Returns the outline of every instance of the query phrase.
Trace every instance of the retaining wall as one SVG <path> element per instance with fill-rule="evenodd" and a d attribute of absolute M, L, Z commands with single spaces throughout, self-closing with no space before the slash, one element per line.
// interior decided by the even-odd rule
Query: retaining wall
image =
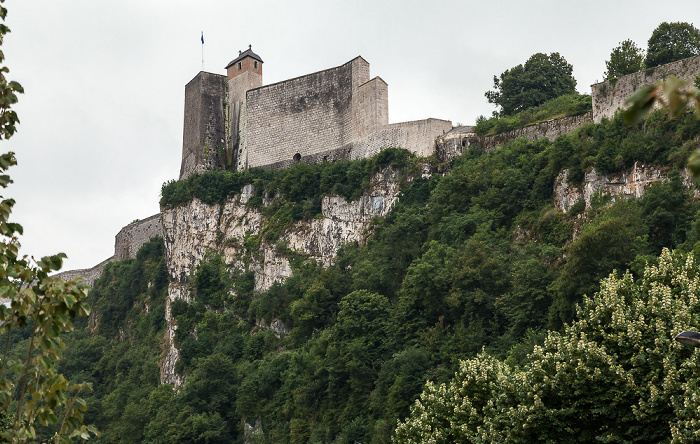
<path fill-rule="evenodd" d="M 683 79 L 692 83 L 700 71 L 700 56 L 696 56 L 623 76 L 618 79 L 598 83 L 591 86 L 591 91 L 594 121 L 598 124 L 604 117 L 609 119 L 613 117 L 616 110 L 624 107 L 625 102 L 634 92 L 643 87 L 673 76 Z"/>
<path fill-rule="evenodd" d="M 153 237 L 158 236 L 163 237 L 163 230 L 161 214 L 160 213 L 130 224 L 121 229 L 119 233 L 115 236 L 115 252 L 114 256 L 115 260 L 119 260 L 135 258 L 139 248 Z"/>
<path fill-rule="evenodd" d="M 509 141 L 522 137 L 532 141 L 542 138 L 546 138 L 551 141 L 555 140 L 558 136 L 569 133 L 583 125 L 593 121 L 592 111 L 582 115 L 554 119 L 515 130 L 488 136 L 480 137 L 475 134 L 472 127 L 457 127 L 436 140 L 436 154 L 439 160 L 446 162 L 460 155 L 471 147 L 477 146 L 485 152 L 493 150 Z"/>

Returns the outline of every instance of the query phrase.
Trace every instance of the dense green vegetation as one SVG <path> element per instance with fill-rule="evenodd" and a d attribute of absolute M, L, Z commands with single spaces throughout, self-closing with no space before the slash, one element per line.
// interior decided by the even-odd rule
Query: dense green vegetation
<path fill-rule="evenodd" d="M 67 339 L 68 352 L 59 367 L 69 377 L 94 383 L 86 419 L 104 432 L 97 442 L 270 442 L 390 442 L 397 423 L 408 416 L 427 379 L 437 384 L 450 381 L 462 361 L 486 351 L 503 375 L 529 364 L 527 354 L 552 331 L 575 319 L 575 305 L 598 290 L 600 280 L 614 270 L 631 269 L 630 279 L 641 278 L 645 263 L 656 264 L 663 247 L 700 253 L 700 207 L 676 173 L 700 136 L 700 123 L 691 115 L 670 122 L 658 111 L 639 127 L 625 127 L 619 118 L 583 128 L 554 142 L 516 140 L 487 155 L 473 149 L 454 161 L 448 174 L 404 182 L 400 200 L 385 220 L 377 221 L 365 245 L 347 244 L 329 269 L 290 253 L 294 276 L 260 294 L 254 293 L 253 273 L 233 268 L 212 251 L 191 276 L 193 302 L 174 301 L 171 308 L 178 325 L 175 340 L 182 354 L 177 369 L 188 378 L 178 394 L 168 385 L 159 385 L 167 283 L 162 241 L 156 238 L 141 249 L 136 259 L 110 264 L 90 295 L 94 315 Z M 638 200 L 594 198 L 590 209 L 578 204 L 565 214 L 552 206 L 554 179 L 566 167 L 572 182 L 581 182 L 587 168 L 610 173 L 631 166 L 637 159 L 666 169 L 672 180 L 651 186 Z M 314 183 L 295 192 L 282 190 L 278 199 L 295 204 L 317 198 L 320 188 L 331 191 L 335 186 L 318 182 L 334 164 L 316 166 L 298 165 L 294 171 L 271 173 L 261 183 L 270 195 L 284 183 Z M 392 162 L 378 159 L 336 165 L 346 179 L 348 171 L 361 170 L 353 184 L 365 184 L 376 165 Z M 209 183 L 241 182 L 228 172 L 209 173 Z M 400 150 L 385 155 L 410 167 Z M 282 322 L 289 335 L 267 328 L 274 322 Z M 223 196 L 236 191 L 220 189 L 210 195 Z M 314 210 L 301 215 L 313 218 Z"/>
<path fill-rule="evenodd" d="M 248 202 L 248 206 L 261 207 L 264 195 L 279 193 L 280 198 L 273 203 L 276 210 L 281 205 L 290 204 L 291 211 L 299 220 L 303 217 L 312 217 L 319 213 L 322 197 L 329 194 L 340 195 L 352 200 L 358 198 L 368 185 L 371 174 L 386 166 L 405 167 L 411 155 L 406 149 L 385 149 L 371 159 L 314 164 L 297 164 L 282 170 L 253 169 L 239 172 L 223 171 L 212 171 L 201 174 L 192 174 L 184 181 L 168 181 L 162 187 L 160 205 L 164 208 L 171 208 L 185 204 L 196 198 L 207 204 L 220 204 L 240 193 L 246 184 L 255 184 L 256 193 Z"/>
<path fill-rule="evenodd" d="M 606 71 L 604 74 L 604 80 L 610 80 L 618 78 L 625 75 L 640 71 L 644 68 L 645 58 L 644 50 L 640 49 L 632 40 L 626 39 L 611 51 L 610 59 L 606 61 Z"/>
<path fill-rule="evenodd" d="M 700 31 L 691 24 L 684 22 L 662 22 L 654 31 L 649 39 L 645 64 L 647 68 L 652 68 L 660 65 L 695 56 L 700 54 Z"/>
<path fill-rule="evenodd" d="M 673 340 L 673 336 L 695 323 L 700 313 L 697 288 L 700 279 L 698 263 L 690 256 L 664 250 L 656 265 L 647 266 L 641 279 L 635 279 L 631 273 L 612 276 L 603 281 L 599 292 L 583 301 L 579 309 L 579 319 L 560 332 L 549 332 L 543 346 L 535 348 L 523 368 L 513 368 L 484 353 L 461 363 L 459 371 L 448 384 L 437 385 L 430 383 L 417 404 L 413 407 L 411 417 L 399 425 L 394 442 L 399 443 L 521 443 L 544 442 L 571 443 L 609 442 L 642 443 L 656 442 L 697 443 L 700 390 L 697 374 L 700 364 L 700 356 Z"/>
<path fill-rule="evenodd" d="M 538 53 L 532 55 L 525 63 L 505 71 L 499 76 L 494 76 L 494 90 L 485 93 L 488 102 L 500 107 L 499 116 L 510 116 L 565 94 L 575 94 L 576 82 L 572 74 L 573 68 L 560 54 L 555 52 L 550 54 Z"/>
<path fill-rule="evenodd" d="M 163 393 L 173 395 L 169 386 L 160 386 L 159 366 L 165 329 L 165 302 L 169 281 L 163 255 L 163 240 L 155 237 L 140 249 L 136 258 L 108 264 L 88 296 L 93 311 L 89 320 L 82 320 L 75 332 L 66 338 L 67 350 L 58 367 L 69 379 L 93 383 L 94 392 L 84 397 L 89 406 L 85 421 L 96 425 L 102 432 L 98 442 L 143 442 L 151 431 L 145 427 L 166 401 Z"/>
<path fill-rule="evenodd" d="M 505 116 L 501 117 L 495 116 L 488 119 L 482 115 L 478 117 L 474 129 L 475 133 L 480 136 L 484 136 L 501 133 L 513 130 L 552 119 L 569 116 L 574 116 L 584 114 L 592 109 L 591 95 L 580 95 L 577 93 L 573 93 L 560 96 L 534 107 L 526 109 L 511 116 Z"/>

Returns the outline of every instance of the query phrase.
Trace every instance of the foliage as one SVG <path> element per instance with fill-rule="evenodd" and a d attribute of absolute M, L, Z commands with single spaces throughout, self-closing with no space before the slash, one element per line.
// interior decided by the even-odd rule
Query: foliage
<path fill-rule="evenodd" d="M 542 104 L 519 112 L 512 116 L 494 117 L 487 119 L 484 117 L 477 119 L 477 123 L 474 128 L 477 135 L 482 136 L 510 131 L 556 118 L 580 115 L 590 111 L 592 107 L 591 96 L 573 93 L 563 95 L 547 101 Z"/>
<path fill-rule="evenodd" d="M 50 440 L 57 443 L 73 442 L 73 438 L 87 439 L 98 430 L 82 425 L 86 404 L 80 392 L 92 390 L 89 384 L 71 384 L 57 369 L 56 364 L 65 345 L 62 334 L 73 330 L 75 318 L 88 315 L 91 309 L 84 300 L 87 295 L 87 285 L 71 280 L 65 282 L 59 278 L 50 277 L 49 273 L 60 270 L 65 254 L 45 257 L 38 261 L 17 255 L 20 245 L 18 237 L 23 231 L 21 225 L 9 221 L 14 203 L 13 199 L 4 199 L 0 204 L 0 297 L 8 303 L 0 305 L 0 336 L 5 338 L 5 347 L 0 366 L 0 413 L 2 417 L 0 436 L 4 441 L 25 442 L 48 438 L 38 428 L 50 424 L 56 428 Z M 0 139 L 8 139 L 15 133 L 19 118 L 11 108 L 17 101 L 17 94 L 24 91 L 18 83 L 6 80 L 7 67 L 0 68 Z M 24 341 L 28 344 L 20 360 L 9 353 L 13 333 L 23 329 L 19 336 L 29 336 Z M 17 165 L 13 152 L 0 155 L 0 172 L 5 173 L 10 166 Z M 13 181 L 4 173 L 0 178 L 0 186 L 5 188 Z M 9 29 L 4 25 L 0 25 L 0 43 Z M 0 6 L 0 17 L 5 21 L 7 9 Z M 0 51 L 0 63 L 4 57 Z"/>
<path fill-rule="evenodd" d="M 645 64 L 647 68 L 651 68 L 668 63 L 690 57 L 695 56 L 700 54 L 700 31 L 691 24 L 683 22 L 663 22 L 654 30 L 648 41 L 648 46 Z"/>
<path fill-rule="evenodd" d="M 86 413 L 86 418 L 97 425 L 103 431 L 97 442 L 141 442 L 146 440 L 150 422 L 155 422 L 160 405 L 156 408 L 157 401 L 173 390 L 168 385 L 158 389 L 160 383 L 159 366 L 162 344 L 165 332 L 165 303 L 169 281 L 164 260 L 164 246 L 162 238 L 153 238 L 139 249 L 135 259 L 128 259 L 108 264 L 100 278 L 94 282 L 88 300 L 94 309 L 89 323 L 82 323 L 66 338 L 67 350 L 64 358 L 59 363 L 59 369 L 71 378 L 81 378 L 91 382 L 96 390 L 85 398 L 91 408 Z M 157 399 L 153 399 L 155 390 L 159 390 Z"/>
<path fill-rule="evenodd" d="M 489 102 L 501 107 L 500 116 L 510 116 L 524 110 L 541 104 L 549 100 L 565 94 L 571 94 L 575 92 L 576 82 L 572 75 L 572 67 L 558 52 L 547 55 L 543 53 L 538 53 L 531 56 L 524 65 L 518 65 L 504 72 L 498 77 L 494 76 L 494 91 L 490 91 L 485 94 Z"/>
<path fill-rule="evenodd" d="M 296 164 L 283 170 L 273 170 L 253 169 L 239 172 L 223 171 L 211 171 L 201 174 L 193 174 L 183 181 L 171 181 L 162 185 L 160 205 L 164 208 L 171 208 L 184 205 L 196 198 L 207 204 L 223 204 L 226 200 L 240 193 L 245 185 L 254 185 L 255 193 L 248 205 L 260 205 L 264 196 L 278 192 L 283 200 L 292 204 L 291 211 L 296 219 L 314 217 L 320 210 L 320 203 L 323 195 L 334 194 L 343 196 L 349 199 L 357 198 L 369 183 L 369 177 L 380 169 L 389 166 L 397 168 L 407 166 L 413 154 L 403 149 L 385 149 L 372 158 L 354 162 L 346 161 L 316 164 Z"/>
<path fill-rule="evenodd" d="M 700 133 L 700 122 L 690 114 L 671 120 L 656 111 L 640 126 L 625 126 L 620 115 L 551 141 L 517 139 L 488 154 L 471 151 L 453 161 L 448 172 L 427 179 L 415 174 L 402 182 L 399 200 L 385 219 L 373 221 L 363 243 L 346 243 L 328 268 L 277 245 L 277 249 L 288 258 L 293 275 L 262 293 L 255 291 L 254 252 L 241 247 L 234 258 L 208 251 L 188 279 L 191 301 L 171 301 L 169 309 L 178 326 L 173 336 L 181 354 L 176 369 L 187 381 L 177 392 L 159 381 L 165 331 L 168 278 L 161 238 L 145 244 L 135 258 L 109 264 L 87 299 L 94 308 L 89 324 L 80 320 L 66 340 L 68 350 L 58 367 L 66 376 L 92 382 L 96 391 L 84 398 L 91 407 L 85 418 L 104 431 L 97 442 L 319 442 L 391 443 L 397 421 L 407 417 L 426 380 L 448 389 L 461 360 L 478 357 L 469 370 L 470 384 L 454 388 L 469 396 L 469 409 L 446 412 L 473 425 L 494 410 L 489 397 L 479 397 L 482 378 L 493 382 L 490 393 L 515 399 L 528 387 L 520 378 L 530 361 L 527 356 L 548 337 L 547 327 L 575 320 L 575 306 L 600 288 L 599 278 L 630 267 L 638 279 L 646 263 L 655 264 L 662 247 L 700 250 L 700 226 L 696 219 L 700 206 L 673 171 L 681 168 Z M 361 161 L 321 168 L 302 166 L 289 175 L 259 177 L 248 204 L 261 207 L 269 231 L 248 243 L 268 241 L 267 234 L 281 231 L 300 206 L 299 218 L 312 213 L 320 189 L 367 181 L 368 163 Z M 567 168 L 569 184 L 579 184 L 590 167 L 608 174 L 633 165 L 636 160 L 659 167 L 670 173 L 671 181 L 649 187 L 643 197 L 635 200 L 594 198 L 591 207 L 563 213 L 552 205 L 555 178 Z M 385 150 L 376 160 L 378 165 L 413 166 L 403 151 Z M 27 351 L 29 330 L 13 333 L 8 356 Z M 211 197 L 229 195 L 224 180 L 208 179 L 213 191 L 197 191 Z M 448 435 L 459 441 L 475 435 L 471 426 L 451 429 Z M 262 206 L 263 197 L 273 196 L 279 189 L 279 198 Z"/>
<path fill-rule="evenodd" d="M 579 308 L 579 319 L 560 333 L 550 331 L 542 347 L 536 346 L 525 367 L 517 372 L 485 354 L 461 363 L 460 369 L 448 384 L 429 384 L 411 411 L 411 416 L 397 427 L 395 442 L 495 442 L 508 443 L 549 441 L 558 442 L 695 442 L 700 411 L 696 402 L 700 388 L 697 379 L 700 354 L 686 349 L 672 339 L 676 333 L 696 325 L 700 317 L 698 268 L 692 255 L 673 254 L 665 249 L 656 266 L 648 266 L 641 281 L 635 281 L 629 272 L 621 277 L 612 275 L 601 283 L 601 289 L 594 297 L 584 299 Z"/>
<path fill-rule="evenodd" d="M 644 68 L 645 55 L 643 50 L 636 45 L 632 40 L 627 39 L 623 41 L 611 51 L 610 59 L 606 61 L 606 71 L 604 74 L 604 80 L 611 80 L 629 74 L 640 71 Z"/>

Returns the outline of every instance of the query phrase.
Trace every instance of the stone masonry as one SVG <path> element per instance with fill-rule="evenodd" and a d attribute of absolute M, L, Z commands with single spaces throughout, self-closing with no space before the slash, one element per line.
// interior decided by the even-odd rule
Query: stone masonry
<path fill-rule="evenodd" d="M 201 72 L 185 86 L 185 100 L 186 104 L 184 118 L 183 147 L 180 178 L 184 178 L 192 172 L 200 172 L 221 168 L 218 148 L 225 144 L 226 76 Z"/>
<path fill-rule="evenodd" d="M 91 286 L 101 275 L 104 268 L 110 262 L 127 259 L 134 259 L 140 247 L 152 238 L 156 236 L 163 237 L 163 227 L 161 214 L 159 213 L 145 219 L 134 222 L 122 228 L 115 237 L 115 248 L 114 255 L 91 268 L 87 269 L 72 270 L 59 273 L 56 276 L 66 280 L 80 277 L 83 282 Z"/>
<path fill-rule="evenodd" d="M 616 110 L 623 108 L 626 100 L 637 90 L 643 87 L 665 79 L 671 76 L 677 77 L 692 83 L 700 71 L 700 56 L 696 56 L 623 76 L 618 79 L 598 83 L 591 86 L 591 91 L 594 122 L 599 123 L 604 117 L 609 119 L 613 117 Z"/>
<path fill-rule="evenodd" d="M 192 173 L 224 168 L 242 170 L 255 167 L 284 168 L 296 162 L 309 163 L 369 157 L 388 147 L 406 148 L 420 156 L 433 154 L 435 138 L 451 130 L 451 122 L 437 118 L 389 125 L 388 110 L 388 84 L 380 77 L 370 78 L 369 63 L 360 56 L 340 66 L 262 87 L 262 59 L 249 48 L 227 66 L 227 76 L 201 72 L 185 87 L 185 116 L 181 180 Z"/>
<path fill-rule="evenodd" d="M 135 258 L 139 248 L 153 237 L 158 236 L 163 238 L 163 227 L 160 212 L 145 219 L 132 223 L 121 229 L 119 233 L 115 236 L 115 260 L 121 260 L 131 258 Z"/>

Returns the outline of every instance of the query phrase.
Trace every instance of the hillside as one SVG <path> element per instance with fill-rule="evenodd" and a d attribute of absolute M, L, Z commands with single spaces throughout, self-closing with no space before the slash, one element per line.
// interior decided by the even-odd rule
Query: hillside
<path fill-rule="evenodd" d="M 401 150 L 389 150 L 370 160 L 296 166 L 282 171 L 212 172 L 164 185 L 162 205 L 166 212 L 194 204 L 199 223 L 217 226 L 197 233 L 207 239 L 207 246 L 187 254 L 203 255 L 176 280 L 163 255 L 173 247 L 171 240 L 154 239 L 140 250 L 136 258 L 110 263 L 88 297 L 94 313 L 67 338 L 68 350 L 59 368 L 69 379 L 93 382 L 96 391 L 86 398 L 89 406 L 85 423 L 94 423 L 104 433 L 96 442 L 390 442 L 398 420 L 403 420 L 427 381 L 449 382 L 462 361 L 484 351 L 515 368 L 525 365 L 534 344 L 541 344 L 548 330 L 560 330 L 575 318 L 575 305 L 598 290 L 600 280 L 615 270 L 630 269 L 634 278 L 641 277 L 645 263 L 654 263 L 664 247 L 695 253 L 700 247 L 699 204 L 687 187 L 683 167 L 690 151 L 698 147 L 700 124 L 691 114 L 672 121 L 658 111 L 639 127 L 625 127 L 619 118 L 586 126 L 555 141 L 518 139 L 488 154 L 472 149 L 448 165 L 413 157 Z M 294 235 L 307 227 L 347 223 L 327 216 L 328 195 L 342 196 L 344 203 L 367 202 L 389 183 L 396 183 L 399 198 L 384 217 L 363 220 L 364 235 L 345 244 L 332 262 L 319 253 L 300 254 L 289 247 Z M 594 194 L 588 207 L 580 200 L 564 212 L 554 206 L 556 178 L 567 169 L 569 187 L 585 188 L 586 172 L 617 173 L 630 169 L 638 161 L 665 179 L 649 185 L 640 199 Z M 270 263 L 270 252 L 274 252 L 276 264 L 288 263 L 289 278 L 255 281 Z M 229 231 L 223 227 L 227 211 L 240 211 L 248 229 Z M 159 381 L 173 346 L 177 353 L 171 369 L 178 390 Z M 180 299 L 169 300 L 168 288 L 179 288 Z M 16 335 L 16 348 L 23 348 L 27 339 Z"/>

